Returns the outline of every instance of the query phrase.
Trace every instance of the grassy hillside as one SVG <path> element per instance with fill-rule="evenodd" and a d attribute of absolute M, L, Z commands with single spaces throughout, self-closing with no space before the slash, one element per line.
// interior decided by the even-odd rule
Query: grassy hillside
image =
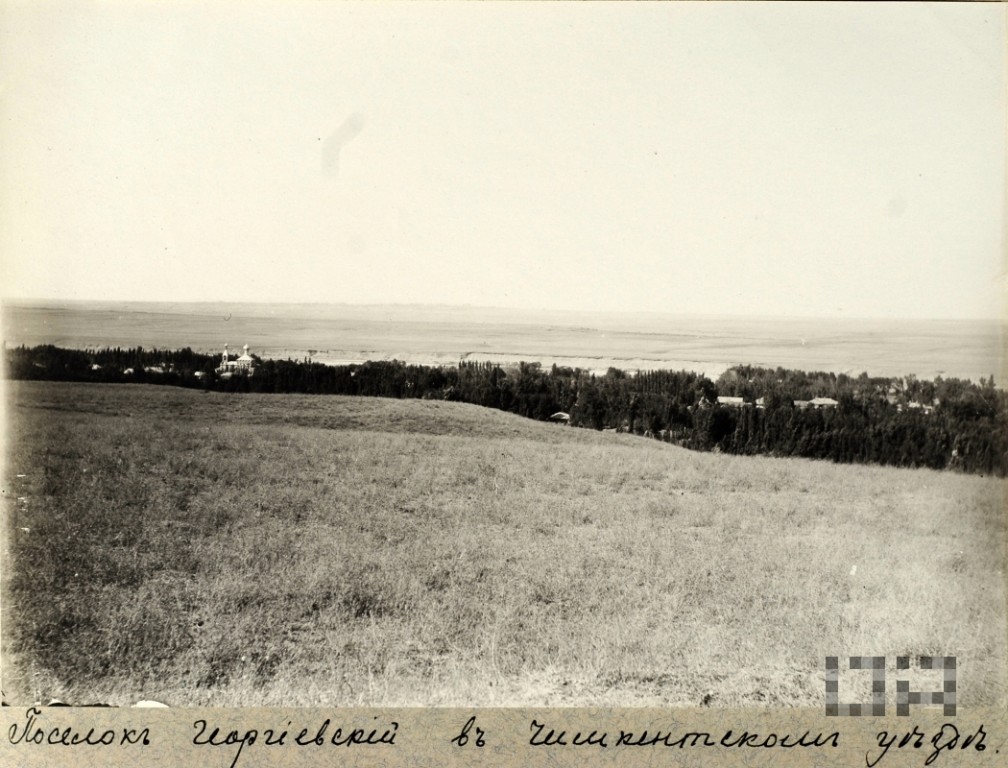
<path fill-rule="evenodd" d="M 959 702 L 964 705 L 1005 701 L 1005 524 L 1002 481 L 956 474 L 694 453 L 641 438 L 565 428 L 463 404 L 287 395 L 228 395 L 158 387 L 9 382 L 8 458 L 4 480 L 3 686 L 8 702 L 53 696 L 79 702 L 157 698 L 175 705 L 440 704 L 698 704 L 709 692 L 713 705 L 821 705 L 825 655 L 956 654 L 959 658 Z"/>

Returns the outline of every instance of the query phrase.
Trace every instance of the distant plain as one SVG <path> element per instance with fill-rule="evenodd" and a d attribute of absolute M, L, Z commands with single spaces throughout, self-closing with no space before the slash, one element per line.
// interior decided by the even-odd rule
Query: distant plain
<path fill-rule="evenodd" d="M 978 378 L 993 375 L 1002 387 L 1006 382 L 1002 326 L 996 322 L 953 320 L 843 320 L 686 316 L 670 314 L 620 314 L 529 311 L 471 307 L 248 304 L 38 303 L 7 301 L 2 308 L 3 339 L 7 345 L 53 344 L 73 348 L 127 347 L 190 348 L 216 353 L 228 342 L 234 350 L 247 343 L 261 357 L 302 359 L 309 355 L 318 362 L 345 363 L 393 358 L 419 364 L 453 364 L 462 359 L 507 363 L 521 361 L 563 365 L 601 372 L 611 366 L 628 370 L 683 369 L 702 373 L 713 379 L 736 363 L 841 373 L 898 376 Z"/>

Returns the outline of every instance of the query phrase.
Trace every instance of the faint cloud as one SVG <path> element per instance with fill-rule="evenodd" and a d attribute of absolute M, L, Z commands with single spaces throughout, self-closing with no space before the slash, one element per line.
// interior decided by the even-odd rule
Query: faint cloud
<path fill-rule="evenodd" d="M 361 132 L 365 124 L 365 117 L 359 113 L 353 113 L 345 119 L 341 125 L 325 140 L 322 146 L 321 164 L 323 173 L 333 176 L 337 176 L 339 172 L 339 163 L 340 155 L 344 147 Z"/>

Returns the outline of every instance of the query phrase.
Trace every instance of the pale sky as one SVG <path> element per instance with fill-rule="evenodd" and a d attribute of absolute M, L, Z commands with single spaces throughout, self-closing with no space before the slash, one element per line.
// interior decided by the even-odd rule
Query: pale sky
<path fill-rule="evenodd" d="M 4 298 L 468 304 L 523 308 L 846 317 L 996 318 L 1002 315 L 1005 291 L 1006 11 L 1002 4 L 377 4 L 262 2 L 29 2 L 0 4 L 0 293 Z"/>

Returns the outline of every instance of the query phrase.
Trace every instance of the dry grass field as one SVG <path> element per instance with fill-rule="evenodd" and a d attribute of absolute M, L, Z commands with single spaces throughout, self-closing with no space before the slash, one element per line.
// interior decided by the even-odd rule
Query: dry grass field
<path fill-rule="evenodd" d="M 641 438 L 565 428 L 463 404 L 286 395 L 236 396 L 157 387 L 8 382 L 2 621 L 4 692 L 8 702 L 54 697 L 69 701 L 125 703 L 151 697 L 175 705 L 699 705 L 822 705 L 825 655 L 957 654 L 960 704 L 1004 704 L 1006 644 L 1004 483 L 994 479 L 946 473 L 695 453 Z"/>

